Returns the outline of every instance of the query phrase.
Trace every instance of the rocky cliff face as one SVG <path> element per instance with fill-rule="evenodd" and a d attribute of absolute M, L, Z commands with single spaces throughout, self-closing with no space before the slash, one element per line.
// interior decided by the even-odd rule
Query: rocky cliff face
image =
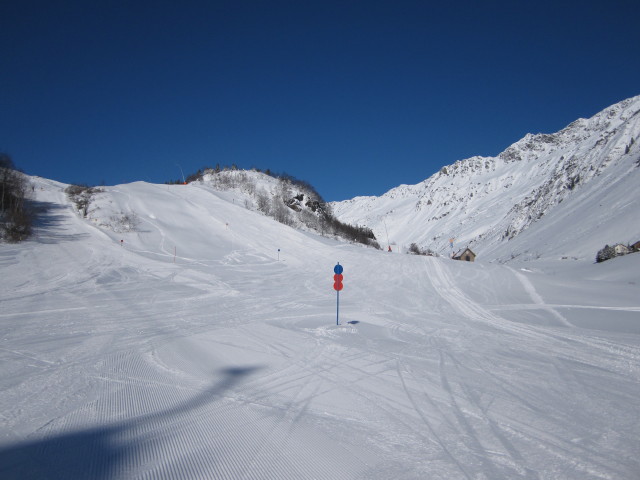
<path fill-rule="evenodd" d="M 342 220 L 369 226 L 380 240 L 401 245 L 416 243 L 444 254 L 449 253 L 449 238 L 456 238 L 455 245 L 496 252 L 512 249 L 505 245 L 534 227 L 551 213 L 567 205 L 567 200 L 607 195 L 611 188 L 623 188 L 629 190 L 620 194 L 636 202 L 640 194 L 630 181 L 620 182 L 630 175 L 640 178 L 640 95 L 613 105 L 589 119 L 579 119 L 555 134 L 529 134 L 509 147 L 496 157 L 472 157 L 442 168 L 437 174 L 416 185 L 402 185 L 379 197 L 360 197 L 333 204 L 334 213 Z M 581 201 L 573 201 L 574 209 Z M 494 258 L 504 255 L 495 253 Z"/>

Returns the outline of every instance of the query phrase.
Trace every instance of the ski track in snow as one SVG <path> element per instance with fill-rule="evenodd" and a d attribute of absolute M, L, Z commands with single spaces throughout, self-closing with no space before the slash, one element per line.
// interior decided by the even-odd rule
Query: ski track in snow
<path fill-rule="evenodd" d="M 574 362 L 582 362 L 585 367 L 593 363 L 594 357 L 601 356 L 604 362 L 596 368 L 608 367 L 622 374 L 632 373 L 632 382 L 637 382 L 638 347 L 615 346 L 607 340 L 576 335 L 571 329 L 564 336 L 555 331 L 548 336 L 549 340 L 554 343 L 560 338 L 563 342 L 577 343 L 589 348 L 588 354 L 573 352 L 567 354 L 549 355 L 544 359 L 550 362 L 558 379 L 550 383 L 568 386 L 568 392 L 575 394 L 579 392 L 581 408 L 589 407 L 590 412 L 599 413 L 599 399 L 592 401 L 593 392 L 601 387 L 598 382 L 586 383 L 576 374 Z M 514 430 L 512 425 L 513 419 L 496 421 L 485 415 L 484 419 L 491 427 L 493 433 L 498 436 L 507 453 L 511 455 L 516 464 L 523 465 L 523 457 L 506 438 L 516 436 L 534 442 L 537 448 L 547 451 L 587 476 L 593 475 L 597 478 L 607 478 L 612 475 L 608 470 L 613 470 L 613 476 L 623 478 L 628 475 L 598 450 L 587 447 L 583 450 L 576 448 L 573 441 L 556 436 L 546 434 L 525 424 Z M 489 312 L 473 301 L 460 290 L 448 273 L 438 262 L 431 262 L 434 285 L 439 293 L 467 318 L 474 321 L 484 321 L 501 330 L 511 331 L 515 329 L 519 334 L 519 342 L 528 337 L 527 327 L 509 325 L 508 321 Z M 496 380 L 506 386 L 503 390 L 530 410 L 538 412 L 538 422 L 545 409 L 537 406 L 537 399 L 525 391 L 523 396 L 518 396 L 518 391 L 523 389 L 515 382 L 497 377 L 489 368 L 482 368 L 489 379 Z M 519 280 L 536 305 L 540 305 L 558 320 L 560 316 L 546 305 L 530 283 L 516 274 Z M 540 328 L 531 328 L 532 339 L 540 339 Z M 558 350 L 557 345 L 549 345 L 549 353 Z M 444 358 L 449 358 L 455 362 L 455 356 L 448 352 Z M 486 412 L 477 401 L 473 401 L 475 406 Z M 570 477 L 574 474 L 564 471 L 561 475 Z M 583 421 L 588 424 L 588 415 L 584 414 Z M 534 470 L 526 469 L 527 475 L 531 475 Z M 561 321 L 563 326 L 572 326 L 567 322 Z M 463 386 L 469 395 L 473 391 Z M 628 365 L 635 365 L 629 372 Z M 630 397 L 623 400 L 634 402 Z M 443 375 L 443 383 L 448 381 Z M 553 412 L 554 417 L 560 412 Z M 570 401 L 570 395 L 565 399 Z"/>
<path fill-rule="evenodd" d="M 541 296 L 538 294 L 533 285 L 527 278 L 526 276 L 522 274 L 511 268 L 509 268 L 516 277 L 520 282 L 532 299 L 536 305 L 539 305 L 550 313 L 559 321 L 561 325 L 568 327 L 575 327 L 570 322 L 553 308 L 545 303 Z"/>
<path fill-rule="evenodd" d="M 124 206 L 140 209 L 146 231 L 126 237 L 125 245 L 77 217 L 53 182 L 42 181 L 44 197 L 59 213 L 56 225 L 40 228 L 40 239 L 0 251 L 0 266 L 11 274 L 2 279 L 0 358 L 3 363 L 1 405 L 0 478 L 189 479 L 447 479 L 636 478 L 639 470 L 640 432 L 635 404 L 640 393 L 640 344 L 637 337 L 580 329 L 557 311 L 568 306 L 545 301 L 527 276 L 507 267 L 487 272 L 480 264 L 464 265 L 489 287 L 497 284 L 491 275 L 508 276 L 512 290 L 485 302 L 468 294 L 464 270 L 441 259 L 391 255 L 355 247 L 317 242 L 199 189 L 120 186 L 117 193 Z M 180 235 L 166 230 L 160 214 L 190 194 L 197 195 L 182 207 L 189 219 L 214 218 L 204 233 L 195 228 Z M 335 299 L 330 284 L 335 256 L 345 265 L 345 289 L 341 298 L 341 325 L 335 325 Z M 509 319 L 512 312 L 535 310 L 549 321 L 542 326 Z M 640 306 L 573 305 L 587 311 L 637 312 Z M 217 249 L 195 247 L 201 234 L 221 241 Z M 130 192 L 141 187 L 155 199 L 151 207 Z M 173 260 L 172 243 L 190 244 L 195 246 Z M 271 258 L 276 240 L 286 262 Z M 227 218 L 235 219 L 230 233 Z"/>

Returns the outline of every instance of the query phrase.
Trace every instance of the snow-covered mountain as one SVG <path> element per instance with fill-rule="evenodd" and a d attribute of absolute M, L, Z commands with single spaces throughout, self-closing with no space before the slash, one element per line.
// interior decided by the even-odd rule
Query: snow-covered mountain
<path fill-rule="evenodd" d="M 394 255 L 334 239 L 312 188 L 256 172 L 233 171 L 205 173 L 187 185 L 155 185 L 143 182 L 92 189 L 31 176 L 32 202 L 37 214 L 32 238 L 18 244 L 0 242 L 0 479 L 132 479 L 339 479 L 493 478 L 637 479 L 640 443 L 637 403 L 640 392 L 640 252 L 594 265 L 595 250 L 604 244 L 640 239 L 638 97 L 616 105 L 589 120 L 579 120 L 555 135 L 528 136 L 495 158 L 474 158 L 455 163 L 420 185 L 399 187 L 379 198 L 360 198 L 335 206 L 344 219 L 361 223 L 367 215 L 380 240 L 392 239 L 447 251 L 449 236 L 476 249 L 480 260 L 473 264 L 411 255 Z M 344 267 L 344 289 L 338 298 L 332 287 L 336 261 Z M 525 263 L 538 255 L 548 262 Z M 508 265 L 486 261 L 509 259 Z"/>
<path fill-rule="evenodd" d="M 287 176 L 276 176 L 256 170 L 226 169 L 206 169 L 193 175 L 184 183 L 221 197 L 242 208 L 273 219 L 280 223 L 303 231 L 316 233 L 326 237 L 364 244 L 372 247 L 380 248 L 371 231 L 365 228 L 342 223 L 333 216 L 327 204 L 309 183 Z M 113 192 L 108 189 L 71 186 L 64 189 L 76 207 L 78 214 L 104 229 L 119 233 L 135 231 L 141 222 L 138 213 L 129 202 L 122 204 L 114 201 Z"/>
<path fill-rule="evenodd" d="M 236 187 L 220 190 L 206 180 L 185 185 L 157 185 L 139 182 L 68 195 L 69 186 L 41 178 L 30 178 L 37 214 L 33 236 L 22 243 L 0 245 L 0 479 L 220 479 L 345 480 L 513 478 L 636 479 L 639 470 L 640 426 L 637 420 L 637 400 L 640 396 L 639 253 L 601 263 L 553 261 L 546 265 L 451 262 L 443 258 L 388 254 L 286 226 L 252 207 L 252 195 Z M 344 288 L 338 299 L 333 287 L 334 267 L 338 260 L 344 269 Z M 255 174 L 257 190 L 269 194 L 278 185 Z M 599 219 L 587 219 L 591 230 Z M 569 219 L 575 229 L 580 219 Z"/>
<path fill-rule="evenodd" d="M 544 257 L 594 259 L 597 250 L 607 243 L 640 241 L 640 95 L 618 103 L 587 119 L 578 119 L 557 133 L 527 135 L 495 157 L 474 157 L 458 161 L 416 185 L 401 185 L 378 197 L 360 197 L 331 204 L 338 219 L 370 227 L 381 242 L 395 244 L 402 250 L 412 243 L 446 255 L 451 252 L 450 239 L 454 239 L 454 249 L 469 246 L 484 259 L 506 261 L 513 258 L 530 259 Z"/>

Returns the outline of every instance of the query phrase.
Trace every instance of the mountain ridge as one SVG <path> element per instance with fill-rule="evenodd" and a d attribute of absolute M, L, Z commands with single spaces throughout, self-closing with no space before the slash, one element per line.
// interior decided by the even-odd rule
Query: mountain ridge
<path fill-rule="evenodd" d="M 609 207 L 638 223 L 638 215 L 633 213 L 640 205 L 632 182 L 622 180 L 630 175 L 640 182 L 640 95 L 612 105 L 588 119 L 578 119 L 554 134 L 528 134 L 494 157 L 474 156 L 443 167 L 434 175 L 415 185 L 400 185 L 378 197 L 360 197 L 331 204 L 336 216 L 343 221 L 366 225 L 384 242 L 396 245 L 397 250 L 405 250 L 411 242 L 445 255 L 451 254 L 449 239 L 455 238 L 455 248 L 469 246 L 489 254 L 489 259 L 503 261 L 527 253 L 514 240 L 541 222 L 569 198 L 601 197 Z M 607 192 L 614 187 L 625 191 L 631 201 L 625 207 L 606 200 Z M 595 255 L 591 242 L 582 242 L 578 254 L 579 258 Z M 603 241 L 630 241 L 640 234 L 637 226 L 626 234 L 629 238 L 605 240 L 604 231 L 597 235 Z M 553 253 L 548 249 L 533 255 L 539 257 Z M 612 234 L 623 235 L 619 228 L 612 228 Z M 574 238 L 574 244 L 580 244 L 580 238 Z M 563 256 L 571 252 L 556 252 Z"/>

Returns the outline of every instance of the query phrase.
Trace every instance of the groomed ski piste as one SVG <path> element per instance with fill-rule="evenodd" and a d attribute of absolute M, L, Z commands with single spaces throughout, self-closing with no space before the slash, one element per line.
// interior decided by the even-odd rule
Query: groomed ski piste
<path fill-rule="evenodd" d="M 640 471 L 640 253 L 596 264 L 591 261 L 493 264 L 456 262 L 443 258 L 395 255 L 292 229 L 244 207 L 234 192 L 216 192 L 203 185 L 156 185 L 141 182 L 107 188 L 95 198 L 97 209 L 88 220 L 77 214 L 64 192 L 65 184 L 33 177 L 40 214 L 34 238 L 21 244 L 0 244 L 0 422 L 0 479 L 515 479 L 637 479 Z M 137 213 L 138 230 L 121 234 L 100 226 L 100 220 L 121 211 Z M 336 293 L 332 288 L 335 263 L 344 266 L 344 290 L 340 293 L 340 325 L 336 325 Z"/>

